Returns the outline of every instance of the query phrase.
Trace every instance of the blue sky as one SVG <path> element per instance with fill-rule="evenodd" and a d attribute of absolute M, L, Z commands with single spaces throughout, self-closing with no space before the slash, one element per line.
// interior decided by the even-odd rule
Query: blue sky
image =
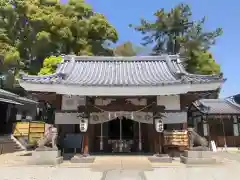
<path fill-rule="evenodd" d="M 221 1 L 213 0 L 187 0 L 183 1 L 177 0 L 137 0 L 86 0 L 94 9 L 96 11 L 105 15 L 110 22 L 117 30 L 119 34 L 119 43 L 131 40 L 130 41 L 137 44 L 141 43 L 141 35 L 127 26 L 130 24 L 139 24 L 140 18 L 153 19 L 153 14 L 157 9 L 164 8 L 169 9 L 182 2 L 187 3 L 191 6 L 193 13 L 193 19 L 199 19 L 204 16 L 207 16 L 206 30 L 210 30 L 218 27 L 222 27 L 224 32 L 222 36 L 217 41 L 216 46 L 212 48 L 212 52 L 216 60 L 221 66 L 224 75 L 227 80 L 223 86 L 221 97 L 230 96 L 234 94 L 240 93 L 240 63 L 239 59 L 240 47 L 240 34 L 239 36 L 240 22 L 239 18 L 240 16 L 240 1 L 236 0 Z M 62 0 L 66 2 L 68 0 Z"/>

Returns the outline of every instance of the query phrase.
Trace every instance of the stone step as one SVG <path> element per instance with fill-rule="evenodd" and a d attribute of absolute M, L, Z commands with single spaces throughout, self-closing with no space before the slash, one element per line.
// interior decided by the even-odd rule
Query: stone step
<path fill-rule="evenodd" d="M 185 164 L 192 165 L 196 165 L 205 164 L 203 165 L 216 164 L 217 162 L 217 160 L 213 158 L 194 158 L 182 156 L 180 156 L 180 161 Z"/>
<path fill-rule="evenodd" d="M 14 140 L 12 140 L 10 136 L 4 135 L 6 136 L 0 136 L 0 154 L 12 153 L 15 152 L 20 151 L 22 150 L 20 146 L 19 148 L 19 145 L 14 142 Z"/>

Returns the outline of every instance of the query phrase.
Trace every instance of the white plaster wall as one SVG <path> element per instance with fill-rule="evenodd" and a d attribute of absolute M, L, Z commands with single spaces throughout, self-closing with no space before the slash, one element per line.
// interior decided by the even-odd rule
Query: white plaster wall
<path fill-rule="evenodd" d="M 168 96 L 157 96 L 157 103 L 158 105 L 162 105 L 165 106 L 166 110 L 180 110 L 180 96 L 178 95 L 172 95 Z"/>
<path fill-rule="evenodd" d="M 163 113 L 164 117 L 162 119 L 163 123 L 166 124 L 174 124 L 187 123 L 187 113 L 185 112 L 177 112 L 173 113 Z"/>
<path fill-rule="evenodd" d="M 85 105 L 86 101 L 84 96 L 73 96 L 63 95 L 62 98 L 62 108 L 60 109 L 65 110 L 77 110 L 77 107 L 80 105 Z"/>
<path fill-rule="evenodd" d="M 80 119 L 78 118 L 77 117 L 77 113 L 55 113 L 55 124 L 78 124 L 80 123 Z"/>

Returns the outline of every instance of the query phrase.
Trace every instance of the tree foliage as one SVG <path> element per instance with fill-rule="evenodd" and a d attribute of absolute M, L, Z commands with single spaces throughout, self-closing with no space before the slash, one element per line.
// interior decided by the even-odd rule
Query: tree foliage
<path fill-rule="evenodd" d="M 106 19 L 103 15 L 93 11 L 91 7 L 82 0 L 69 0 L 67 4 L 62 4 L 57 0 L 14 0 L 8 1 L 4 0 L 0 0 L 0 55 L 4 57 L 4 65 L 13 67 L 19 69 L 22 63 L 24 66 L 24 70 L 27 70 L 31 74 L 36 74 L 42 65 L 43 60 L 47 57 L 54 55 L 67 54 L 73 53 L 77 55 L 100 55 L 110 53 L 102 46 L 105 41 L 117 42 L 118 36 L 116 30 Z"/>
<path fill-rule="evenodd" d="M 62 57 L 60 56 L 51 56 L 49 57 L 44 59 L 43 64 L 43 66 L 38 74 L 41 75 L 47 75 L 52 74 L 56 71 L 57 65 L 63 61 Z"/>
<path fill-rule="evenodd" d="M 168 11 L 161 9 L 154 13 L 156 19 L 153 23 L 141 18 L 140 26 L 129 25 L 135 28 L 135 30 L 141 32 L 143 35 L 143 45 L 153 45 L 152 55 L 165 54 L 180 54 L 186 57 L 188 70 L 193 73 L 197 72 L 202 73 L 219 73 L 219 65 L 217 65 L 212 57 L 208 55 L 208 51 L 212 45 L 214 45 L 216 41 L 216 38 L 222 34 L 222 29 L 218 28 L 213 31 L 205 31 L 204 29 L 205 17 L 198 21 L 193 21 L 191 9 L 188 5 L 184 4 L 180 4 Z M 196 63 L 199 67 L 194 67 Z M 207 56 L 209 59 L 207 60 Z M 210 64 L 203 64 L 208 63 Z M 208 69 L 213 68 L 210 70 Z"/>
<path fill-rule="evenodd" d="M 133 44 L 131 42 L 127 42 L 125 43 L 124 43 L 114 48 L 113 51 L 115 56 L 136 56 L 137 53 L 136 52 L 134 49 Z"/>
<path fill-rule="evenodd" d="M 114 48 L 113 49 L 113 55 L 116 56 L 136 56 L 141 54 L 145 54 L 149 52 L 148 48 L 138 45 L 133 44 L 133 43 L 129 41 L 127 42 L 126 42 L 117 46 Z"/>
<path fill-rule="evenodd" d="M 216 63 L 211 53 L 202 51 L 194 51 L 188 56 L 192 57 L 188 59 L 187 58 L 186 69 L 188 72 L 193 72 L 197 74 L 211 74 L 220 73 L 220 66 L 217 64 Z"/>

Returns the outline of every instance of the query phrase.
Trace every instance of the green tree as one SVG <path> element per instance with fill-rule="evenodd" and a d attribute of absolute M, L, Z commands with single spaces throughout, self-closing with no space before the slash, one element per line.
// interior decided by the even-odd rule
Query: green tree
<path fill-rule="evenodd" d="M 104 41 L 116 42 L 118 38 L 116 30 L 107 20 L 103 15 L 93 11 L 91 7 L 82 0 L 69 0 L 67 4 L 62 4 L 57 0 L 14 0 L 8 1 L 4 0 L 0 0 L 0 47 L 1 45 L 0 55 L 4 57 L 4 64 L 13 66 L 18 69 L 19 69 L 22 62 L 24 65 L 24 70 L 31 74 L 36 74 L 40 69 L 45 58 L 54 55 L 68 54 L 73 53 L 79 55 L 100 55 L 110 53 L 103 46 Z"/>
<path fill-rule="evenodd" d="M 137 54 L 134 49 L 133 46 L 134 45 L 130 42 L 125 42 L 127 43 L 124 43 L 114 48 L 113 51 L 115 56 L 135 56 Z"/>
<path fill-rule="evenodd" d="M 216 63 L 211 53 L 202 51 L 194 51 L 188 56 L 192 58 L 191 59 L 187 59 L 186 68 L 188 72 L 193 72 L 199 74 L 204 74 L 206 75 L 211 74 L 220 73 L 220 66 L 217 64 Z"/>
<path fill-rule="evenodd" d="M 150 22 L 142 18 L 140 25 L 136 26 L 130 25 L 132 27 L 143 34 L 143 45 L 153 45 L 152 55 L 165 54 L 180 54 L 186 58 L 187 65 L 190 72 L 195 73 L 195 70 L 200 73 L 219 73 L 219 65 L 217 65 L 212 57 L 208 61 L 204 60 L 202 61 L 201 59 L 202 55 L 205 58 L 209 56 L 204 53 L 208 51 L 211 46 L 215 44 L 216 38 L 222 34 L 222 29 L 218 28 L 213 31 L 204 31 L 205 16 L 199 21 L 193 21 L 191 8 L 186 4 L 179 4 L 168 12 L 163 9 L 158 10 L 154 15 L 156 19 L 154 22 Z M 198 68 L 192 67 L 192 65 L 199 64 L 204 63 L 210 63 L 208 67 L 208 64 L 199 66 Z M 213 68 L 210 72 L 209 68 Z M 197 61 L 201 61 L 203 62 L 195 62 Z"/>
<path fill-rule="evenodd" d="M 149 50 L 145 47 L 139 46 L 140 45 L 135 45 L 129 41 L 127 42 L 126 42 L 117 46 L 114 49 L 113 47 L 113 52 L 114 56 L 136 56 L 140 54 L 146 54 L 148 51 Z"/>
<path fill-rule="evenodd" d="M 63 61 L 62 57 L 60 56 L 56 57 L 58 56 L 50 56 L 49 58 L 45 58 L 43 62 L 43 66 L 38 74 L 41 75 L 48 75 L 52 74 L 56 71 L 57 65 Z"/>

